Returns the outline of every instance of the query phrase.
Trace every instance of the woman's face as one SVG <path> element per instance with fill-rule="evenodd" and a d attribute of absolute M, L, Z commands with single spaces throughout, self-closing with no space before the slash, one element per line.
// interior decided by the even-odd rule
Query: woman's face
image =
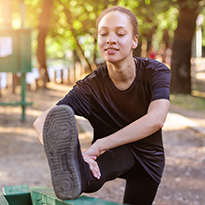
<path fill-rule="evenodd" d="M 121 61 L 131 55 L 132 57 L 132 48 L 136 48 L 137 46 L 137 41 L 138 37 L 137 36 L 133 37 L 133 28 L 130 22 L 129 17 L 127 14 L 117 11 L 113 11 L 108 13 L 103 17 L 99 23 L 98 28 L 98 45 L 101 56 L 103 57 L 105 61 L 113 63 L 120 61 Z"/>

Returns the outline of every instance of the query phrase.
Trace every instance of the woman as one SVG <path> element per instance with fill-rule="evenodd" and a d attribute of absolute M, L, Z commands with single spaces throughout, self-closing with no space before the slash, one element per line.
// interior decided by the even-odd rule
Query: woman
<path fill-rule="evenodd" d="M 126 187 L 124 197 L 124 203 L 130 204 L 145 205 L 152 204 L 161 178 L 164 166 L 164 151 L 162 142 L 161 129 L 163 127 L 169 107 L 169 87 L 171 72 L 166 66 L 156 61 L 149 59 L 133 57 L 132 50 L 137 47 L 138 39 L 138 26 L 136 18 L 133 13 L 122 7 L 114 6 L 102 12 L 97 21 L 98 39 L 99 50 L 106 63 L 82 80 L 78 81 L 71 91 L 53 107 L 49 109 L 37 118 L 33 125 L 41 137 L 43 129 L 43 140 L 46 153 L 51 171 L 52 180 L 55 192 L 58 197 L 62 199 L 70 199 L 78 197 L 83 192 L 93 192 L 99 189 L 107 181 L 118 177 L 126 179 Z M 83 116 L 89 120 L 94 129 L 94 137 L 92 146 L 82 154 L 80 148 L 75 121 L 74 114 Z"/>

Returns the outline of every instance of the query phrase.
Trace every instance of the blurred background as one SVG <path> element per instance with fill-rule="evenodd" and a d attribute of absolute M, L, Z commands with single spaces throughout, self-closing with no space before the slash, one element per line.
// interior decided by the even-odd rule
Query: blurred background
<path fill-rule="evenodd" d="M 44 111 L 57 102 L 71 89 L 75 82 L 91 72 L 104 63 L 98 51 L 95 21 L 101 11 L 108 7 L 115 5 L 123 6 L 129 9 L 136 15 L 139 25 L 139 45 L 134 51 L 135 56 L 147 57 L 155 59 L 167 65 L 172 70 L 171 89 L 171 105 L 169 114 L 163 130 L 166 158 L 166 166 L 162 182 L 154 204 L 173 205 L 183 204 L 198 205 L 204 204 L 205 200 L 204 190 L 205 178 L 205 64 L 205 0 L 88 0 L 0 0 L 0 189 L 4 186 L 24 184 L 31 186 L 51 186 L 48 166 L 43 149 L 32 126 L 35 119 Z M 124 187 L 124 181 L 115 180 L 93 196 L 117 202 L 122 202 Z M 90 126 L 87 131 L 81 123 L 85 121 L 77 118 L 82 149 L 89 147 L 92 136 L 92 131 Z"/>
<path fill-rule="evenodd" d="M 85 68 L 87 73 L 91 72 L 99 66 L 103 61 L 98 52 L 95 21 L 101 11 L 110 6 L 115 5 L 124 6 L 132 10 L 138 19 L 139 27 L 139 44 L 137 48 L 134 52 L 135 56 L 149 57 L 160 61 L 168 65 L 172 71 L 172 78 L 171 93 L 200 94 L 204 96 L 204 87 L 200 82 L 204 80 L 205 46 L 205 28 L 204 17 L 205 11 L 204 7 L 205 3 L 204 0 L 167 0 L 163 1 L 157 0 L 141 0 L 137 1 L 127 0 L 88 0 L 86 1 L 80 0 L 0 0 L 0 29 L 13 29 L 16 31 L 23 29 L 31 29 L 32 66 L 33 74 L 26 78 L 29 85 L 36 79 L 38 80 L 37 86 L 42 86 L 46 87 L 46 83 L 54 78 L 51 71 L 52 69 L 59 70 L 64 70 L 74 66 L 78 62 Z M 6 86 L 5 74 L 1 76 L 1 89 Z M 1 40 L 0 49 L 4 50 L 3 44 L 4 38 L 1 34 Z M 64 76 L 67 75 L 68 71 L 64 71 Z M 5 57 L 0 54 L 0 58 Z"/>

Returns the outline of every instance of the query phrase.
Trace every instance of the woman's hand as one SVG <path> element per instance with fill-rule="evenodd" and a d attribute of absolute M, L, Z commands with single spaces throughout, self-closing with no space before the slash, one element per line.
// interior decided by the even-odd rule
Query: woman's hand
<path fill-rule="evenodd" d="M 85 154 L 91 157 L 96 157 L 96 158 L 103 154 L 103 153 L 107 150 L 102 148 L 103 146 L 103 141 L 104 140 L 101 139 L 97 140 L 93 145 L 92 143 L 91 147 L 84 152 Z"/>
<path fill-rule="evenodd" d="M 82 154 L 85 162 L 87 162 L 89 164 L 90 170 L 93 175 L 95 178 L 100 179 L 101 175 L 99 167 L 97 162 L 95 161 L 97 157 L 93 156 L 89 156 L 83 153 Z"/>
<path fill-rule="evenodd" d="M 83 157 L 86 163 L 87 162 L 89 164 L 90 168 L 90 170 L 95 178 L 100 179 L 101 175 L 99 167 L 97 162 L 95 161 L 97 158 L 98 157 L 106 151 L 105 149 L 103 150 L 101 149 L 101 145 L 100 140 L 97 140 L 89 149 L 82 153 Z"/>

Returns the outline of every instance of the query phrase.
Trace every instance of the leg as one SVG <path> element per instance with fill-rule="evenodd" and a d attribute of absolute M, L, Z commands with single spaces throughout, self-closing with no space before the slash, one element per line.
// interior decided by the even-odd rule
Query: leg
<path fill-rule="evenodd" d="M 97 190 L 107 181 L 115 178 L 125 173 L 134 165 L 135 161 L 133 156 L 128 146 L 123 146 L 110 150 L 106 152 L 97 159 L 101 172 L 102 176 L 100 180 L 93 177 L 90 171 L 89 166 L 83 159 L 80 149 L 79 141 L 77 135 L 77 130 L 74 115 L 72 110 L 69 106 L 61 105 L 52 109 L 47 116 L 45 121 L 43 133 L 44 147 L 48 160 L 50 168 L 52 181 L 55 192 L 58 197 L 62 199 L 72 199 L 78 197 L 79 194 L 83 192 L 92 192 Z"/>
<path fill-rule="evenodd" d="M 55 193 L 59 198 L 64 199 L 72 199 L 78 197 L 81 192 L 82 192 L 81 169 L 84 170 L 89 169 L 88 165 L 82 162 L 80 167 L 78 161 L 83 161 L 82 156 L 80 151 L 80 147 L 77 135 L 77 131 L 76 124 L 73 112 L 71 108 L 64 105 L 53 108 L 47 115 L 44 125 L 43 134 L 44 147 L 47 157 L 50 168 L 52 181 Z"/>
<path fill-rule="evenodd" d="M 113 149 L 106 151 L 103 155 L 99 156 L 97 160 L 96 160 L 99 166 L 101 173 L 101 177 L 99 180 L 95 178 L 91 179 L 90 178 L 90 183 L 83 192 L 87 192 L 87 193 L 96 191 L 100 189 L 106 181 L 112 180 L 124 174 L 129 170 L 132 168 L 135 163 L 135 158 L 134 158 L 132 153 L 130 150 L 129 146 L 125 145 L 119 147 L 117 147 Z"/>
<path fill-rule="evenodd" d="M 124 203 L 130 204 L 133 205 L 151 205 L 154 200 L 158 187 L 159 184 L 153 180 L 150 176 L 139 163 L 140 162 L 136 162 L 134 166 L 125 174 L 126 182 L 126 187 L 124 197 Z"/>

